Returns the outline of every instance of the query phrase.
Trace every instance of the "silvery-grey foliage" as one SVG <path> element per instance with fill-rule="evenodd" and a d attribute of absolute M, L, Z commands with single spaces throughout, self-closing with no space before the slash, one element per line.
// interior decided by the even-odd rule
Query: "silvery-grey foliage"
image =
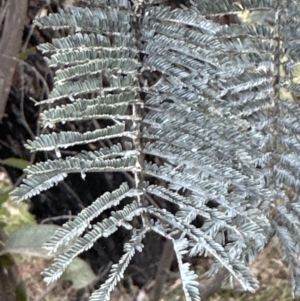
<path fill-rule="evenodd" d="M 52 128 L 59 123 L 100 119 L 110 122 L 106 127 L 86 132 L 55 132 L 37 137 L 25 145 L 32 151 L 55 151 L 57 159 L 35 164 L 27 169 L 28 175 L 23 184 L 11 194 L 15 199 L 22 200 L 29 198 L 55 185 L 70 173 L 79 172 L 84 177 L 86 172 L 127 172 L 133 179 L 132 183 L 124 183 L 115 191 L 102 195 L 72 221 L 65 224 L 45 246 L 51 253 L 66 249 L 44 273 L 47 283 L 58 278 L 75 256 L 90 248 L 98 238 L 107 237 L 123 226 L 132 232 L 132 238 L 124 247 L 124 254 L 118 263 L 113 265 L 107 281 L 92 295 L 90 300 L 108 300 L 110 292 L 121 278 L 136 250 L 141 251 L 143 239 L 147 231 L 155 231 L 173 242 L 187 300 L 199 300 L 197 276 L 184 261 L 185 256 L 210 255 L 216 260 L 210 271 L 211 276 L 224 267 L 240 282 L 244 289 L 254 291 L 259 284 L 247 266 L 263 248 L 273 234 L 277 234 L 282 245 L 284 257 L 291 270 L 294 295 L 300 296 L 299 242 L 300 238 L 300 162 L 300 120 L 299 23 L 300 3 L 295 0 L 250 0 L 230 1 L 192 0 L 190 6 L 174 9 L 148 1 L 106 0 L 86 1 L 88 8 L 70 8 L 37 20 L 38 27 L 68 30 L 70 36 L 53 40 L 52 44 L 39 45 L 40 50 L 51 55 L 47 60 L 50 66 L 56 67 L 55 86 L 48 99 L 41 102 L 52 106 L 41 113 L 42 126 Z M 236 14 L 249 10 L 253 16 L 266 16 L 257 22 L 237 24 L 229 26 L 214 23 L 209 17 L 225 14 Z M 72 157 L 61 158 L 60 149 L 112 139 L 118 142 L 91 152 L 84 151 Z M 110 217 L 91 226 L 91 222 L 105 210 L 120 204 L 126 198 L 133 200 L 122 209 L 112 212 Z M 172 203 L 178 208 L 172 213 L 150 203 L 151 198 Z M 151 87 L 141 75 L 146 70 L 159 72 L 160 77 Z M 200 215 L 205 221 L 200 230 L 192 222 Z M 212 209 L 206 204 L 212 200 L 219 205 Z M 146 182 L 156 178 L 156 183 Z M 130 223 L 135 218 L 138 222 Z"/>

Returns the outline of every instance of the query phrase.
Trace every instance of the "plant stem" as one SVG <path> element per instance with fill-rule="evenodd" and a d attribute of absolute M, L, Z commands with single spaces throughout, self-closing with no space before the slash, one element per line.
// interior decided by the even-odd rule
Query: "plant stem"
<path fill-rule="evenodd" d="M 207 285 L 203 286 L 200 285 L 200 293 L 201 301 L 206 301 L 215 293 L 220 289 L 225 278 L 228 274 L 228 271 L 225 269 L 221 269 L 216 275 Z"/>
<path fill-rule="evenodd" d="M 13 77 L 17 63 L 14 59 L 19 53 L 21 47 L 22 41 L 22 37 L 26 16 L 27 9 L 28 5 L 27 0 L 11 0 L 7 2 L 5 17 L 4 27 L 0 43 L 0 53 L 3 55 L 8 56 L 12 59 L 7 58 L 1 60 L 0 77 L 0 93 L 1 97 L 0 104 L 0 122 L 4 114 L 7 100 L 12 82 Z"/>
<path fill-rule="evenodd" d="M 173 247 L 173 244 L 171 240 L 167 240 L 164 246 L 163 252 L 160 260 L 158 266 L 157 275 L 156 273 L 155 283 L 153 288 L 152 295 L 150 300 L 153 301 L 159 301 L 161 297 L 162 293 L 163 287 L 167 279 L 170 268 L 175 255 Z"/>

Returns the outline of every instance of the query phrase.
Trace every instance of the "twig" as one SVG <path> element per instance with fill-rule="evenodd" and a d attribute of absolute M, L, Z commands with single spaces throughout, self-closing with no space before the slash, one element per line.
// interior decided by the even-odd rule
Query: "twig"
<path fill-rule="evenodd" d="M 70 220 L 75 218 L 78 216 L 70 215 L 60 215 L 62 216 L 51 217 L 43 219 L 40 224 L 43 224 L 50 221 L 56 221 L 62 219 L 66 219 Z"/>
<path fill-rule="evenodd" d="M 0 57 L 5 58 L 10 60 L 14 60 L 15 62 L 21 64 L 19 65 L 23 65 L 33 72 L 42 83 L 45 90 L 46 98 L 48 98 L 50 91 L 47 83 L 45 79 L 39 71 L 33 66 L 27 63 L 27 62 L 16 57 L 12 57 L 9 55 L 1 54 L 0 52 Z M 2 62 L 2 59 L 1 60 Z"/>
<path fill-rule="evenodd" d="M 159 301 L 161 297 L 162 293 L 163 287 L 167 279 L 170 268 L 174 257 L 174 253 L 173 244 L 171 240 L 167 240 L 164 246 L 164 248 L 160 261 L 158 265 L 158 269 L 156 275 L 154 287 L 152 291 L 151 301 Z"/>
<path fill-rule="evenodd" d="M 7 2 L 5 2 L 1 8 L 0 6 L 0 24 L 2 24 L 6 11 L 7 7 Z"/>
<path fill-rule="evenodd" d="M 113 263 L 111 262 L 109 262 L 106 267 L 102 267 L 104 268 L 98 270 L 98 273 L 97 280 L 103 280 L 104 276 L 105 278 L 106 276 L 110 270 Z"/>
<path fill-rule="evenodd" d="M 16 57 L 20 50 L 22 42 L 22 37 L 27 9 L 28 4 L 28 0 L 11 0 L 7 2 L 5 21 L 4 28 L 2 33 L 2 37 L 0 43 L 0 53 L 7 56 L 12 57 Z M 15 70 L 17 64 L 15 60 L 10 59 L 1 60 L 0 75 L 0 121 L 3 118 L 8 97 L 13 77 Z"/>
<path fill-rule="evenodd" d="M 35 136 L 30 127 L 26 119 L 24 109 L 24 97 L 25 97 L 23 89 L 20 89 L 21 96 L 20 99 L 20 114 L 19 112 L 20 117 L 19 118 L 20 122 L 26 130 L 30 136 L 32 140 L 36 137 Z M 24 81 L 25 83 L 24 76 L 24 66 L 19 66 L 19 67 L 21 70 L 20 75 L 21 73 L 21 79 L 22 87 L 24 87 Z"/>
<path fill-rule="evenodd" d="M 86 208 L 85 207 L 81 199 L 78 195 L 72 188 L 71 186 L 64 181 L 62 181 L 61 184 L 62 185 L 65 187 L 66 191 L 70 193 L 71 196 L 75 199 L 77 203 L 80 207 L 82 209 Z"/>
<path fill-rule="evenodd" d="M 200 289 L 200 293 L 201 301 L 206 301 L 222 287 L 222 284 L 224 280 L 228 274 L 228 272 L 225 268 L 221 270 L 220 270 L 216 275 L 209 283 L 204 286 L 203 285 Z"/>

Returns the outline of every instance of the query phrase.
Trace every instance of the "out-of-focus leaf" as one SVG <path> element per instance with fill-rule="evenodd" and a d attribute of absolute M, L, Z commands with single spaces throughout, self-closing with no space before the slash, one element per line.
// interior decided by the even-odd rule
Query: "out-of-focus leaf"
<path fill-rule="evenodd" d="M 3 172 L 1 172 L 0 175 L 0 208 L 2 204 L 8 200 L 9 196 L 8 192 L 7 192 L 11 186 L 9 180 L 7 178 L 6 174 Z M 1 218 L 0 216 L 0 220 L 1 222 Z"/>
<path fill-rule="evenodd" d="M 15 158 L 8 158 L 3 161 L 3 162 L 5 165 L 20 169 L 22 170 L 26 168 L 30 163 L 29 161 L 21 159 Z"/>
<path fill-rule="evenodd" d="M 16 301 L 27 301 L 28 299 L 28 298 L 25 285 L 23 282 L 21 282 L 16 289 L 15 294 L 16 292 Z"/>
<path fill-rule="evenodd" d="M 15 202 L 8 202 L 10 201 L 3 203 L 1 208 L 0 209 L 0 222 L 1 222 L 5 225 L 4 230 L 7 235 L 11 234 L 18 229 L 28 227 L 36 224 L 35 217 L 29 212 L 28 205 L 23 203 L 19 204 L 13 203 Z"/>
<path fill-rule="evenodd" d="M 62 279 L 68 280 L 72 281 L 74 289 L 80 289 L 85 287 L 89 285 L 97 279 L 96 275 L 93 272 L 90 266 L 83 260 L 78 257 L 76 257 L 68 267 L 62 276 Z"/>
<path fill-rule="evenodd" d="M 0 266 L 5 267 L 3 268 L 8 268 L 12 267 L 15 263 L 14 260 L 10 254 L 5 254 L 0 256 Z"/>
<path fill-rule="evenodd" d="M 6 227 L 8 222 L 8 219 L 10 215 L 8 209 L 3 206 L 1 206 L 0 209 L 0 229 L 2 229 Z"/>
<path fill-rule="evenodd" d="M 8 199 L 9 195 L 10 194 L 7 193 L 3 194 L 1 195 L 0 193 L 0 206 Z"/>
<path fill-rule="evenodd" d="M 48 257 L 48 252 L 42 248 L 42 245 L 50 239 L 58 228 L 58 226 L 54 225 L 37 225 L 26 228 L 23 228 L 16 231 L 9 235 L 5 245 L 7 253 L 14 253 L 32 255 L 42 257 Z"/>
<path fill-rule="evenodd" d="M 31 54 L 35 54 L 37 52 L 36 47 L 31 47 L 20 53 L 18 57 L 20 58 L 18 59 L 25 61 Z"/>

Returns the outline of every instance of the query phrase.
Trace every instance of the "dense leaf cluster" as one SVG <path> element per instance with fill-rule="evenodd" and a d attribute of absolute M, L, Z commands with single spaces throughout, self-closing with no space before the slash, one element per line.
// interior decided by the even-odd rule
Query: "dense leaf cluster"
<path fill-rule="evenodd" d="M 247 266 L 264 247 L 275 232 L 281 241 L 285 259 L 291 269 L 294 294 L 300 295 L 300 271 L 298 262 L 300 235 L 300 182 L 298 178 L 300 173 L 299 72 L 299 40 L 300 3 L 295 0 L 248 0 L 230 1 L 192 0 L 191 6 L 173 9 L 153 1 L 131 3 L 126 0 L 84 0 L 89 4 L 87 8 L 72 8 L 38 19 L 37 23 L 41 28 L 67 29 L 69 35 L 39 47 L 43 53 L 50 53 L 49 66 L 56 67 L 55 86 L 48 99 L 42 102 L 52 106 L 41 113 L 41 122 L 44 127 L 54 128 L 58 122 L 104 120 L 108 126 L 87 132 L 53 132 L 42 135 L 26 144 L 31 151 L 56 151 L 57 159 L 35 164 L 27 169 L 28 175 L 23 184 L 13 192 L 13 197 L 19 200 L 27 199 L 55 185 L 70 173 L 79 172 L 84 177 L 87 172 L 125 172 L 128 176 L 128 183 L 124 182 L 117 190 L 100 196 L 90 207 L 84 209 L 76 219 L 65 224 L 47 244 L 46 249 L 55 253 L 62 247 L 71 245 L 44 273 L 47 283 L 56 280 L 75 256 L 92 247 L 94 242 L 101 237 L 107 237 L 123 226 L 132 232 L 132 238 L 124 245 L 124 254 L 118 263 L 113 265 L 107 281 L 92 295 L 90 300 L 108 300 L 110 292 L 121 278 L 135 252 L 143 249 L 142 241 L 148 231 L 154 231 L 173 242 L 187 300 L 199 300 L 197 276 L 184 261 L 184 256 L 209 255 L 217 260 L 210 270 L 212 275 L 224 267 L 240 282 L 244 289 L 255 291 L 259 284 Z M 262 13 L 274 22 L 264 22 L 263 16 L 255 22 L 228 26 L 214 23 L 210 17 L 226 14 L 247 13 L 253 16 Z M 61 149 L 101 141 L 108 146 L 93 151 L 83 151 L 74 156 L 61 158 Z M 105 210 L 120 204 L 126 198 L 133 200 L 119 210 L 113 211 L 110 217 L 90 226 L 91 222 Z M 159 80 L 150 86 L 143 75 L 146 70 L 160 74 Z M 160 206 L 160 199 L 174 204 L 177 209 L 173 213 Z M 200 215 L 205 223 L 198 229 L 193 222 Z M 212 200 L 218 204 L 215 209 L 206 204 Z"/>

